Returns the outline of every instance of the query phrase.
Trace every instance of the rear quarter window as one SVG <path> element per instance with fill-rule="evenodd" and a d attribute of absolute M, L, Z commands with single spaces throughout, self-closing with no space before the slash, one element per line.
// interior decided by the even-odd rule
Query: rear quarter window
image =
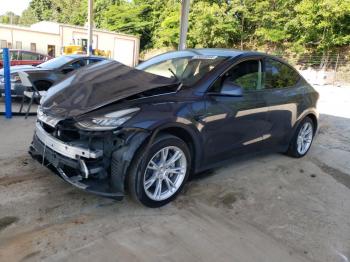
<path fill-rule="evenodd" d="M 264 81 L 265 89 L 269 89 L 284 88 L 292 87 L 296 85 L 300 78 L 299 74 L 294 69 L 287 65 L 279 61 L 272 59 L 268 58 L 265 60 L 265 64 Z"/>
<path fill-rule="evenodd" d="M 88 66 L 89 65 L 97 62 L 103 61 L 100 59 L 91 58 L 86 60 L 88 61 L 86 62 Z"/>

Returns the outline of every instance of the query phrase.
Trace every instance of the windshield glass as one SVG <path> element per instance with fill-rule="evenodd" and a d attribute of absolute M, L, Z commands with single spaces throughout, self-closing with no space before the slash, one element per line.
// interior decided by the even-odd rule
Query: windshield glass
<path fill-rule="evenodd" d="M 160 61 L 157 58 L 153 64 L 151 59 L 145 62 L 146 65 L 141 64 L 138 66 L 136 68 L 147 72 L 169 78 L 176 78 L 184 84 L 187 85 L 191 85 L 197 82 L 209 72 L 215 68 L 221 62 L 227 58 L 223 56 L 215 56 L 197 55 L 195 56 L 190 56 L 173 58 Z"/>
<path fill-rule="evenodd" d="M 71 61 L 75 59 L 74 58 L 67 56 L 61 56 L 47 61 L 39 65 L 38 67 L 48 69 L 54 69 L 58 68 Z"/>

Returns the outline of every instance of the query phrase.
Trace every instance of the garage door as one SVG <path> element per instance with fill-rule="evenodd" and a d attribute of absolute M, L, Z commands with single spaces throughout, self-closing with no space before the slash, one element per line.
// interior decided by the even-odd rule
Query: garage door
<path fill-rule="evenodd" d="M 129 66 L 134 66 L 134 55 L 135 41 L 126 39 L 117 38 L 116 40 L 115 38 L 114 51 L 114 59 Z"/>

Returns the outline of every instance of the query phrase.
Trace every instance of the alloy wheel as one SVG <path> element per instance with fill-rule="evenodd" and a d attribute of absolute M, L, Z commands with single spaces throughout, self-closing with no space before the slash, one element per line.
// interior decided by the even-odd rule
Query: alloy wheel
<path fill-rule="evenodd" d="M 307 152 L 311 145 L 313 137 L 313 127 L 311 123 L 306 121 L 300 129 L 299 132 L 297 139 L 297 150 L 300 155 L 304 155 Z"/>
<path fill-rule="evenodd" d="M 187 168 L 187 160 L 185 155 L 183 151 L 179 148 L 175 146 L 168 146 L 163 148 L 153 155 L 146 167 L 145 171 L 143 184 L 146 195 L 151 199 L 155 201 L 161 201 L 167 199 L 175 194 L 181 186 L 184 180 L 186 174 Z"/>

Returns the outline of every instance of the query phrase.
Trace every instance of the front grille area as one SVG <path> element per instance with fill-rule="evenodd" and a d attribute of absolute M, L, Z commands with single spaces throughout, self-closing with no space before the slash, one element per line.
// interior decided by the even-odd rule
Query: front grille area
<path fill-rule="evenodd" d="M 76 141 L 81 139 L 80 134 L 78 130 L 74 125 L 72 121 L 62 121 L 58 123 L 56 127 L 53 127 L 41 121 L 40 123 L 46 132 L 59 139 L 64 142 L 69 142 Z"/>
<path fill-rule="evenodd" d="M 40 123 L 44 130 L 48 133 L 53 134 L 55 130 L 55 128 L 43 122 L 40 122 Z"/>
<path fill-rule="evenodd" d="M 75 130 L 59 129 L 58 132 L 57 137 L 61 140 L 65 142 L 70 142 L 75 141 L 80 139 L 80 133 Z"/>
<path fill-rule="evenodd" d="M 57 130 L 56 137 L 61 140 L 65 142 L 69 142 L 76 141 L 81 139 L 80 134 L 78 130 L 74 125 L 74 121 L 72 120 L 63 120 L 59 122 L 56 128 L 57 128 Z"/>

